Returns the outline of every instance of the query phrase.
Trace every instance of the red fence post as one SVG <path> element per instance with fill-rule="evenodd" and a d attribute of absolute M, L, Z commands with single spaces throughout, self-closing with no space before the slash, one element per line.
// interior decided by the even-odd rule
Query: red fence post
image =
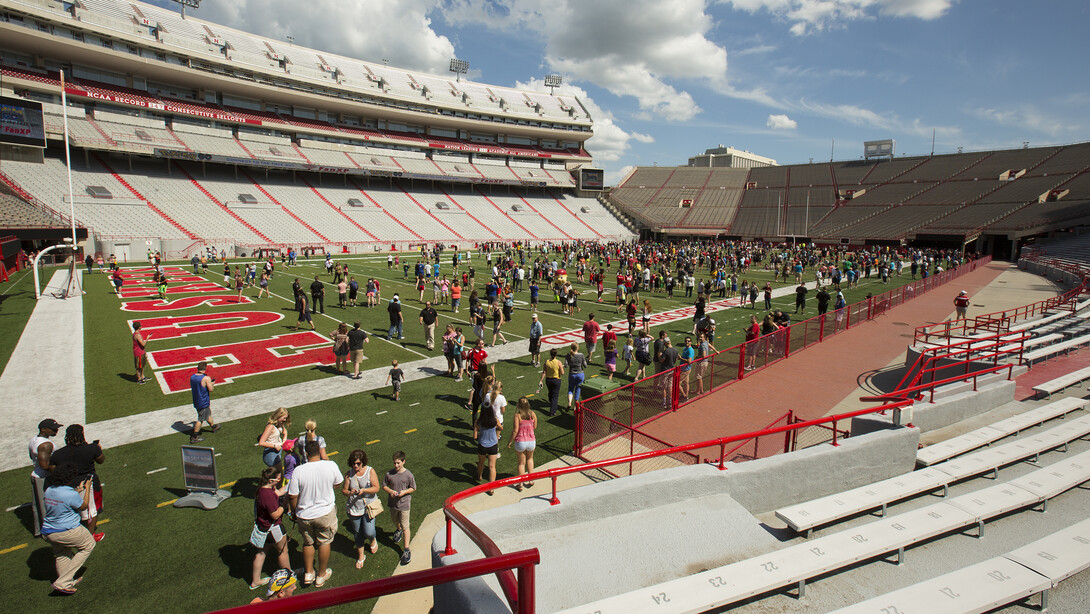
<path fill-rule="evenodd" d="M 821 342 L 824 340 L 824 330 L 825 326 L 826 314 L 819 314 L 819 332 L 818 341 Z"/>
<path fill-rule="evenodd" d="M 744 342 L 739 345 L 739 357 L 737 379 L 738 381 L 744 379 L 744 375 L 746 359 L 747 346 L 750 345 L 750 342 Z"/>
<path fill-rule="evenodd" d="M 680 380 L 681 366 L 679 365 L 674 367 L 673 371 L 671 389 L 671 394 L 672 400 L 671 399 L 672 411 L 677 411 L 680 403 Z"/>
<path fill-rule="evenodd" d="M 583 437 L 583 431 L 584 417 L 582 409 L 582 400 L 576 403 L 575 418 L 576 422 L 575 433 L 575 440 L 573 452 L 574 456 L 578 457 L 582 457 Z"/>
<path fill-rule="evenodd" d="M 788 358 L 790 354 L 790 345 L 791 333 L 796 325 L 793 325 L 786 328 L 784 335 L 784 359 Z"/>
<path fill-rule="evenodd" d="M 784 431 L 785 437 L 783 452 L 786 454 L 790 451 L 790 447 L 791 435 L 792 431 Z M 786 423 L 788 425 L 792 424 L 793 418 L 793 410 L 789 410 Z"/>
<path fill-rule="evenodd" d="M 519 614 L 534 614 L 536 602 L 535 585 L 535 565 L 526 565 L 518 568 L 518 591 L 519 599 L 518 608 Z"/>

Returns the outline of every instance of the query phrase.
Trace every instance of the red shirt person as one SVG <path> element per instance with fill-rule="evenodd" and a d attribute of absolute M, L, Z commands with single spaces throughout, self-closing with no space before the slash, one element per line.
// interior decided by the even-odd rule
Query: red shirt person
<path fill-rule="evenodd" d="M 958 319 L 965 319 L 967 316 L 967 309 L 970 303 L 970 299 L 966 291 L 962 290 L 953 302 L 955 306 Z"/>
<path fill-rule="evenodd" d="M 582 328 L 587 349 L 587 362 L 590 363 L 594 354 L 601 329 L 599 325 L 595 320 L 595 314 L 591 313 L 588 319 L 584 324 Z"/>

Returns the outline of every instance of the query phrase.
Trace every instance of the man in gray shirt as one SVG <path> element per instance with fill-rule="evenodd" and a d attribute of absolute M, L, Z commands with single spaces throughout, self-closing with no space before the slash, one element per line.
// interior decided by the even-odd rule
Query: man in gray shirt
<path fill-rule="evenodd" d="M 664 398 L 663 403 L 664 409 L 672 409 L 674 377 L 674 368 L 677 364 L 679 354 L 678 350 L 672 347 L 672 343 L 670 339 L 666 337 L 661 353 L 660 372 L 664 373 L 659 382 L 663 389 Z"/>

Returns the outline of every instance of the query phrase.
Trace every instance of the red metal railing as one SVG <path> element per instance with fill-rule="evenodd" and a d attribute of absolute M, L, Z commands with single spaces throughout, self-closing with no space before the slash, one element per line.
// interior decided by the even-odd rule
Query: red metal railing
<path fill-rule="evenodd" d="M 534 588 L 534 566 L 540 562 L 539 551 L 535 548 L 507 554 L 383 578 L 378 580 L 322 590 L 256 604 L 240 606 L 217 611 L 216 614 L 284 614 L 310 611 L 416 589 L 429 587 L 450 582 L 489 574 L 501 570 L 518 569 L 519 575 L 516 583 L 519 594 L 519 602 L 529 609 L 512 610 L 521 614 L 532 614 L 535 601 Z"/>
<path fill-rule="evenodd" d="M 956 369 L 957 366 L 964 365 L 967 376 L 972 364 L 990 360 L 993 366 L 998 366 L 1001 358 L 1013 359 L 1015 364 L 1021 364 L 1025 343 L 1033 335 L 1019 332 L 1002 332 L 985 337 L 971 338 L 952 341 L 948 338 L 945 344 L 921 348 L 916 360 L 893 390 L 898 391 L 917 385 L 929 374 L 934 381 L 936 372 Z"/>
<path fill-rule="evenodd" d="M 964 264 L 955 269 L 921 279 L 834 311 L 813 317 L 761 338 L 733 346 L 691 363 L 691 369 L 680 366 L 582 401 L 577 404 L 574 455 L 587 460 L 585 452 L 600 445 L 599 434 L 585 430 L 592 423 L 580 421 L 579 414 L 584 408 L 633 428 L 638 428 L 680 407 L 745 378 L 749 371 L 757 370 L 789 357 L 793 353 L 867 320 L 877 317 L 895 306 L 991 262 L 990 255 Z M 690 393 L 687 397 L 680 393 L 686 387 Z M 691 394 L 694 387 L 704 392 Z"/>
<path fill-rule="evenodd" d="M 733 462 L 747 456 L 739 454 L 739 451 L 751 442 L 753 443 L 753 454 L 748 456 L 749 459 L 761 458 L 759 446 L 762 436 L 758 435 L 749 440 L 742 442 L 729 450 L 722 448 L 719 457 L 714 459 L 706 459 L 705 462 L 712 462 L 717 464 L 727 461 Z M 788 425 L 802 421 L 795 419 L 793 410 L 790 410 L 774 420 L 760 430 L 765 432 L 782 422 Z M 786 431 L 784 435 L 783 454 L 792 451 L 797 431 Z"/>
<path fill-rule="evenodd" d="M 932 342 L 935 337 L 944 340 L 954 337 L 965 337 L 982 332 L 998 333 L 1007 331 L 1012 323 L 1042 314 L 1048 311 L 1063 310 L 1074 312 L 1080 296 L 1088 291 L 1086 285 L 1082 285 L 1055 297 L 1007 310 L 985 314 L 971 318 L 942 322 L 935 324 L 920 326 L 915 329 L 914 340 L 916 344 Z"/>
<path fill-rule="evenodd" d="M 610 466 L 632 464 L 664 456 L 686 454 L 704 448 L 720 448 L 721 454 L 716 465 L 720 470 L 726 470 L 726 447 L 733 443 L 743 443 L 763 437 L 785 434 L 785 443 L 792 439 L 790 433 L 815 426 L 830 425 L 834 434 L 831 445 L 838 446 L 835 435 L 841 431 L 837 427 L 838 422 L 869 414 L 877 414 L 911 405 L 915 401 L 910 399 L 889 403 L 879 406 L 812 420 L 795 422 L 758 431 L 646 452 L 567 467 L 562 467 L 501 479 L 490 483 L 477 485 L 448 498 L 443 507 L 446 518 L 446 546 L 443 557 L 457 553 L 453 546 L 453 526 L 457 525 L 483 552 L 486 558 L 502 556 L 494 541 L 455 507 L 457 503 L 484 492 L 529 481 L 550 480 L 552 485 L 551 505 L 560 505 L 557 488 L 558 479 L 565 475 L 603 469 Z M 497 572 L 501 588 L 513 611 L 524 611 L 517 608 L 527 605 L 517 600 L 515 579 L 510 569 Z"/>

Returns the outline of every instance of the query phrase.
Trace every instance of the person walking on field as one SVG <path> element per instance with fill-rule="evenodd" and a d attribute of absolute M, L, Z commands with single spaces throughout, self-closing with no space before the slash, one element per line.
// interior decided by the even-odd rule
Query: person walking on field
<path fill-rule="evenodd" d="M 145 337 L 140 331 L 141 326 L 141 322 L 134 322 L 132 335 L 134 359 L 137 381 L 138 384 L 144 384 L 146 381 L 144 374 L 144 368 L 146 357 L 146 347 L 149 337 Z"/>
<path fill-rule="evenodd" d="M 319 280 L 319 276 L 315 275 L 314 280 L 310 287 L 313 309 L 317 309 L 319 313 L 324 314 L 324 304 L 325 288 L 323 283 Z"/>
<path fill-rule="evenodd" d="M 955 306 L 956 310 L 957 319 L 963 319 L 967 318 L 967 309 L 970 303 L 969 297 L 966 291 L 962 290 L 953 302 Z"/>
<path fill-rule="evenodd" d="M 518 475 L 524 475 L 534 472 L 534 453 L 536 446 L 536 438 L 535 431 L 537 424 L 536 414 L 531 408 L 527 396 L 522 396 L 518 401 L 511 437 L 507 445 L 509 449 L 513 444 L 518 457 Z M 515 489 L 521 492 L 524 484 L 516 484 Z M 526 482 L 524 487 L 529 488 L 533 487 L 533 482 Z"/>
<path fill-rule="evenodd" d="M 419 316 L 419 322 L 423 325 L 424 329 L 425 344 L 428 351 L 434 351 L 434 344 L 435 330 L 438 318 L 438 314 L 432 305 L 432 301 L 427 301 Z"/>
<path fill-rule="evenodd" d="M 338 529 L 337 513 L 335 503 L 334 487 L 343 483 L 343 477 L 334 461 L 322 460 L 320 442 L 313 439 L 305 444 L 306 462 L 295 469 L 287 491 L 294 516 L 303 538 L 304 585 L 312 583 L 319 588 L 327 582 L 332 574 L 332 569 L 328 567 L 331 544 Z M 321 575 L 315 575 L 314 558 L 316 548 L 318 556 L 318 569 L 322 571 Z"/>
<path fill-rule="evenodd" d="M 206 374 L 207 362 L 202 360 L 197 366 L 197 372 L 191 375 L 190 382 L 192 399 L 197 415 L 190 440 L 191 445 L 198 443 L 204 440 L 200 435 L 203 422 L 208 422 L 213 434 L 221 428 L 211 419 L 210 394 L 214 389 L 214 379 Z"/>

